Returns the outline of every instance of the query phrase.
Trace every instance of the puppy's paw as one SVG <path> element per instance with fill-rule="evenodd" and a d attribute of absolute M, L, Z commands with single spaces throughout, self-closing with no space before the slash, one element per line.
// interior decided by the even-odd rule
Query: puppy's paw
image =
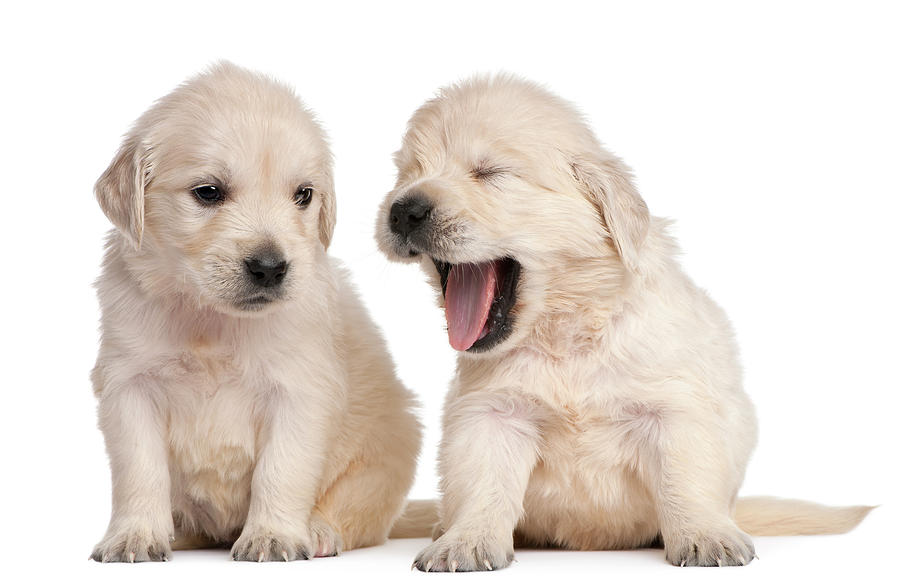
<path fill-rule="evenodd" d="M 127 562 L 168 561 L 171 555 L 170 538 L 166 533 L 156 533 L 150 528 L 132 527 L 128 529 L 110 531 L 95 548 L 90 558 L 98 562 Z"/>
<path fill-rule="evenodd" d="M 680 534 L 665 540 L 666 559 L 675 566 L 742 566 L 750 563 L 756 555 L 754 546 L 749 536 L 735 527 L 728 527 L 703 531 L 699 530 Z"/>
<path fill-rule="evenodd" d="M 341 536 L 323 516 L 316 511 L 311 514 L 310 521 L 310 532 L 312 544 L 311 550 L 315 557 L 327 557 L 336 556 L 342 552 L 343 546 L 343 542 Z"/>
<path fill-rule="evenodd" d="M 421 571 L 430 572 L 489 571 L 506 567 L 511 563 L 514 557 L 511 534 L 506 540 L 483 534 L 457 534 L 447 532 L 419 553 L 414 562 L 414 566 Z"/>
<path fill-rule="evenodd" d="M 297 536 L 289 536 L 268 530 L 245 527 L 239 538 L 234 544 L 231 550 L 232 559 L 236 561 L 251 561 L 256 562 L 305 560 L 311 557 L 312 546 L 308 538 L 301 538 Z"/>

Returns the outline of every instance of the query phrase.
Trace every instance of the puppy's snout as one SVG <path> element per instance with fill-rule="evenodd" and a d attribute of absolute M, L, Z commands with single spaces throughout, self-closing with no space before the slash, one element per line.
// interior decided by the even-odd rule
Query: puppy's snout
<path fill-rule="evenodd" d="M 392 232 L 405 238 L 422 225 L 432 211 L 433 206 L 429 200 L 419 193 L 412 193 L 397 201 L 391 206 L 390 213 L 390 227 Z"/>
<path fill-rule="evenodd" d="M 288 269 L 288 264 L 280 251 L 272 248 L 265 248 L 258 251 L 244 261 L 248 280 L 254 284 L 263 287 L 274 287 L 281 284 Z"/>

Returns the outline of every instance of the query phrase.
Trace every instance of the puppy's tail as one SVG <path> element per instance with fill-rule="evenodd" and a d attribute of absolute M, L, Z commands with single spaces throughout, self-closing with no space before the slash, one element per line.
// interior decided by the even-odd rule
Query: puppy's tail
<path fill-rule="evenodd" d="M 406 507 L 394 524 L 389 534 L 389 538 L 412 538 L 431 537 L 434 529 L 439 521 L 436 500 L 408 500 Z"/>
<path fill-rule="evenodd" d="M 751 535 L 758 536 L 815 535 L 846 533 L 856 527 L 875 506 L 830 507 L 807 501 L 766 497 L 751 497 L 738 499 L 734 518 L 740 528 Z M 412 538 L 431 537 L 439 521 L 436 500 L 409 500 L 405 509 L 390 531 L 390 538 Z"/>
<path fill-rule="evenodd" d="M 739 527 L 750 535 L 761 536 L 812 535 L 845 533 L 857 526 L 874 507 L 867 506 L 831 507 L 805 501 L 770 497 L 751 497 L 738 499 L 735 514 L 735 520 Z"/>

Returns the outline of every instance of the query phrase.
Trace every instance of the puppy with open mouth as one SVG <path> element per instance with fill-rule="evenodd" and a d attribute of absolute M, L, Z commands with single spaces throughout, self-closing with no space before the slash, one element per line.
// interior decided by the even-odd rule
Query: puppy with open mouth
<path fill-rule="evenodd" d="M 385 540 L 413 479 L 420 438 L 411 395 L 398 381 L 382 338 L 350 285 L 349 277 L 326 252 L 336 222 L 331 157 L 322 129 L 290 89 L 268 78 L 225 63 L 193 78 L 156 103 L 138 120 L 95 188 L 100 205 L 113 224 L 97 288 L 102 314 L 102 341 L 92 378 L 112 472 L 112 514 L 107 533 L 91 556 L 99 562 L 167 560 L 173 547 L 231 546 L 234 560 L 281 561 L 333 555 L 344 549 L 377 544 Z"/>
<path fill-rule="evenodd" d="M 750 535 L 843 532 L 856 525 L 870 508 L 830 508 L 807 502 L 736 497 L 757 435 L 753 406 L 743 390 L 736 346 L 726 314 L 681 271 L 666 221 L 652 217 L 633 184 L 628 168 L 600 144 L 573 106 L 531 83 L 505 76 L 476 78 L 444 89 L 414 114 L 396 158 L 398 184 L 382 203 L 377 228 L 380 249 L 395 260 L 419 262 L 434 284 L 445 311 L 450 345 L 459 352 L 457 374 L 446 397 L 439 460 L 442 495 L 437 539 L 417 556 L 415 566 L 424 571 L 498 570 L 512 561 L 514 543 L 586 550 L 632 548 L 663 544 L 667 560 L 676 565 L 745 565 L 756 556 Z"/>

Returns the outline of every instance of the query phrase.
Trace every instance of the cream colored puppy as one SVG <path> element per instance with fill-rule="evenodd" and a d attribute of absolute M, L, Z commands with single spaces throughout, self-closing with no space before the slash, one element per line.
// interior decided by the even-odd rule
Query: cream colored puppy
<path fill-rule="evenodd" d="M 95 188 L 100 205 L 117 229 L 110 234 L 98 288 L 102 315 L 102 341 L 93 380 L 112 471 L 112 516 L 107 533 L 91 555 L 97 561 L 167 560 L 171 546 L 230 545 L 235 560 L 290 560 L 337 554 L 341 550 L 383 542 L 412 482 L 420 437 L 410 394 L 397 379 L 380 334 L 363 309 L 345 273 L 326 253 L 336 219 L 330 155 L 321 127 L 288 87 L 226 63 L 193 78 L 159 101 L 138 120 Z"/>
<path fill-rule="evenodd" d="M 382 205 L 378 228 L 379 245 L 390 257 L 420 262 L 439 293 L 446 312 L 450 345 L 459 351 L 457 375 L 446 398 L 440 456 L 441 490 L 439 538 L 419 554 L 414 564 L 423 571 L 490 570 L 507 566 L 513 557 L 513 538 L 526 545 L 581 549 L 622 549 L 664 543 L 667 560 L 677 565 L 744 565 L 756 556 L 748 532 L 760 534 L 841 531 L 856 525 L 868 508 L 837 509 L 771 499 L 736 500 L 757 433 L 753 407 L 742 388 L 737 350 L 726 314 L 680 270 L 666 221 L 650 216 L 625 164 L 602 147 L 573 106 L 531 83 L 504 76 L 474 79 L 445 89 L 414 114 L 396 160 L 399 180 Z"/>

